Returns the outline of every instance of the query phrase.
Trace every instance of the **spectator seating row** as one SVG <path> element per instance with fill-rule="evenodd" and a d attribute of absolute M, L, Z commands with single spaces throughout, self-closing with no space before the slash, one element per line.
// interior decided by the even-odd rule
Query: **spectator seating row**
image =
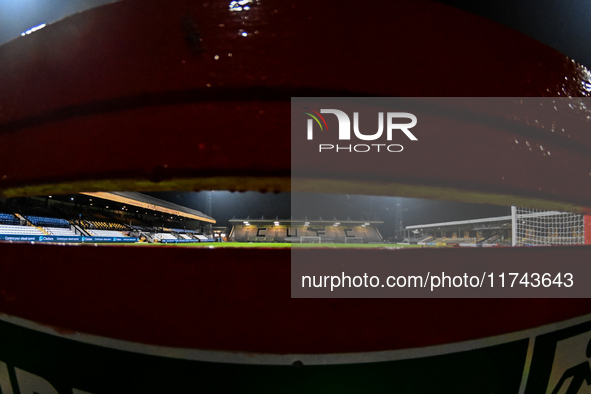
<path fill-rule="evenodd" d="M 106 222 L 96 221 L 81 221 L 81 225 L 83 228 L 92 230 L 94 229 L 98 230 L 117 231 L 127 231 L 128 229 L 127 227 L 119 223 Z"/>
<path fill-rule="evenodd" d="M 154 238 L 160 240 L 164 239 L 171 240 L 176 240 L 177 238 L 173 235 L 169 233 L 156 233 L 155 235 L 154 233 Z"/>
<path fill-rule="evenodd" d="M 69 229 L 56 227 L 45 227 L 43 228 L 48 234 L 58 236 L 77 236 L 77 234 L 73 231 Z"/>
<path fill-rule="evenodd" d="M 10 225 L 0 225 L 0 235 L 46 235 L 42 231 L 35 227 L 30 226 Z"/>
<path fill-rule="evenodd" d="M 85 230 L 92 236 L 101 237 L 126 237 L 128 236 L 119 231 L 111 230 L 87 229 L 89 230 Z"/>
<path fill-rule="evenodd" d="M 0 213 L 0 224 L 10 225 L 14 225 L 16 226 L 20 225 L 20 220 L 13 215 L 10 214 Z"/>
<path fill-rule="evenodd" d="M 45 227 L 66 228 L 70 229 L 70 224 L 67 220 L 63 219 L 53 218 L 48 217 L 30 216 L 26 216 L 26 219 L 30 221 L 34 225 L 38 227 Z"/>
<path fill-rule="evenodd" d="M 444 243 L 449 244 L 469 243 L 475 243 L 477 240 L 477 238 L 448 238 L 443 241 Z"/>

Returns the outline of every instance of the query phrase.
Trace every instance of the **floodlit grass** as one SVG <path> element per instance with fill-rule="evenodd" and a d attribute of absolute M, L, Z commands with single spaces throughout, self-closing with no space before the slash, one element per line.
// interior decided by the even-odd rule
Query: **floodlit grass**
<path fill-rule="evenodd" d="M 341 244 L 293 243 L 261 243 L 233 242 L 214 242 L 212 243 L 181 243 L 177 244 L 173 243 L 167 243 L 163 244 L 157 243 L 153 244 L 143 243 L 130 244 L 128 245 L 141 246 L 157 246 L 180 247 L 209 248 L 293 248 L 340 248 L 379 249 L 415 248 L 422 246 L 420 245 L 386 244 Z"/>

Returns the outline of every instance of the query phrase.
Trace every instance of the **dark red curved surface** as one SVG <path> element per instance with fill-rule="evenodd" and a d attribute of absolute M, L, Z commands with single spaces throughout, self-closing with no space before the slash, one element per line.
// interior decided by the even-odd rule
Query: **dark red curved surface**
<path fill-rule="evenodd" d="M 207 349 L 267 353 L 329 353 L 374 351 L 420 347 L 462 341 L 513 332 L 567 319 L 591 312 L 589 300 L 546 299 L 290 299 L 290 271 L 289 250 L 219 249 L 207 250 L 173 247 L 61 247 L 37 245 L 2 245 L 3 260 L 0 266 L 1 289 L 0 308 L 3 312 L 69 330 L 151 344 Z M 354 253 L 367 260 L 396 256 L 397 260 L 411 264 L 417 260 L 442 261 L 477 260 L 493 264 L 500 259 L 518 262 L 523 258 L 556 260 L 562 258 L 587 259 L 590 248 L 572 247 L 567 251 L 562 248 L 539 248 L 514 250 L 503 248 L 485 250 L 465 249 L 436 250 L 430 249 L 390 251 L 386 250 L 325 250 L 326 258 L 337 259 Z"/>
<path fill-rule="evenodd" d="M 66 184 L 78 181 L 127 180 L 130 189 L 137 187 L 137 181 L 230 176 L 290 177 L 289 98 L 295 96 L 371 95 L 376 96 L 586 96 L 587 70 L 564 56 L 520 34 L 486 20 L 434 2 L 366 2 L 353 8 L 336 1 L 261 2 L 246 19 L 228 10 L 228 2 L 160 1 L 128 1 L 115 3 L 70 17 L 0 48 L 0 194 L 43 184 Z M 198 250 L 187 248 L 64 247 L 0 244 L 0 311 L 65 329 L 154 344 L 188 347 L 280 353 L 312 353 L 398 349 L 454 342 L 516 331 L 591 313 L 589 300 L 291 300 L 289 293 L 290 250 Z M 558 158 L 572 158 L 559 169 L 576 169 L 572 179 L 548 166 L 542 191 L 526 167 L 529 157 L 510 154 L 503 156 L 509 168 L 518 169 L 508 186 L 497 180 L 474 181 L 473 167 L 482 161 L 478 153 L 468 157 L 458 173 L 430 178 L 409 169 L 383 175 L 391 180 L 446 185 L 477 191 L 493 191 L 571 203 L 583 208 L 591 206 L 589 189 L 585 187 L 583 169 L 589 158 L 587 132 L 581 131 L 569 141 L 551 140 L 565 150 Z M 471 258 L 473 252 L 486 259 L 551 259 L 547 249 L 503 250 L 449 251 L 454 259 Z M 590 260 L 591 248 L 556 249 L 562 258 Z M 437 250 L 398 252 L 409 262 L 437 258 Z M 454 154 L 452 141 L 432 140 L 426 148 L 449 147 Z M 487 142 L 508 150 L 508 142 L 493 138 Z M 367 259 L 389 251 L 363 251 Z M 335 260 L 346 251 L 326 251 Z M 482 150 L 482 139 L 467 141 Z M 434 155 L 433 162 L 446 157 Z"/>
<path fill-rule="evenodd" d="M 201 3 L 185 0 L 168 2 L 131 0 L 111 4 L 69 17 L 0 47 L 0 146 L 22 145 L 22 149 L 5 149 L 0 157 L 0 189 L 37 184 L 100 179 L 154 179 L 202 175 L 207 170 L 226 176 L 244 170 L 260 175 L 277 174 L 289 176 L 290 166 L 284 158 L 289 152 L 289 97 L 295 96 L 369 95 L 374 96 L 586 96 L 589 79 L 587 70 L 562 55 L 521 34 L 487 20 L 438 3 L 426 1 L 368 2 L 351 7 L 336 1 L 262 2 L 246 12 L 231 12 L 226 1 Z M 68 152 L 72 160 L 85 160 L 86 166 L 76 166 L 62 154 Z M 168 164 L 165 174 L 152 174 Z M 250 152 L 247 163 L 243 158 L 245 152 Z M 60 149 L 49 148 L 59 143 Z"/>

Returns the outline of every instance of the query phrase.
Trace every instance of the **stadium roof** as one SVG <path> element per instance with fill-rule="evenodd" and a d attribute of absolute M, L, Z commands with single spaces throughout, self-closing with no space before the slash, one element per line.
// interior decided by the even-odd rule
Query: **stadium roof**
<path fill-rule="evenodd" d="M 96 192 L 92 193 L 80 193 L 82 194 L 125 204 L 155 211 L 206 222 L 212 223 L 216 223 L 215 219 L 208 216 L 199 211 L 195 210 L 140 193 L 134 192 Z"/>
<path fill-rule="evenodd" d="M 435 227 L 456 226 L 471 224 L 487 223 L 492 222 L 509 221 L 513 218 L 509 215 L 510 216 L 504 216 L 488 218 L 458 221 L 437 223 L 408 226 L 404 227 L 409 230 L 418 229 L 431 228 Z"/>

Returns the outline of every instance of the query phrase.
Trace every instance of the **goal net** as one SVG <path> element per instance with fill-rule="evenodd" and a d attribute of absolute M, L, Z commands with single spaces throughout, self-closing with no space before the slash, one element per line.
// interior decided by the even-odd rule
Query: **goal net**
<path fill-rule="evenodd" d="M 317 236 L 301 236 L 300 239 L 300 243 L 321 243 L 321 237 Z"/>
<path fill-rule="evenodd" d="M 364 238 L 360 237 L 346 237 L 345 239 L 345 243 L 364 243 Z"/>
<path fill-rule="evenodd" d="M 571 245 L 584 244 L 584 216 L 572 213 L 534 209 L 518 207 L 512 207 L 512 227 L 513 233 L 512 246 L 540 245 Z"/>

